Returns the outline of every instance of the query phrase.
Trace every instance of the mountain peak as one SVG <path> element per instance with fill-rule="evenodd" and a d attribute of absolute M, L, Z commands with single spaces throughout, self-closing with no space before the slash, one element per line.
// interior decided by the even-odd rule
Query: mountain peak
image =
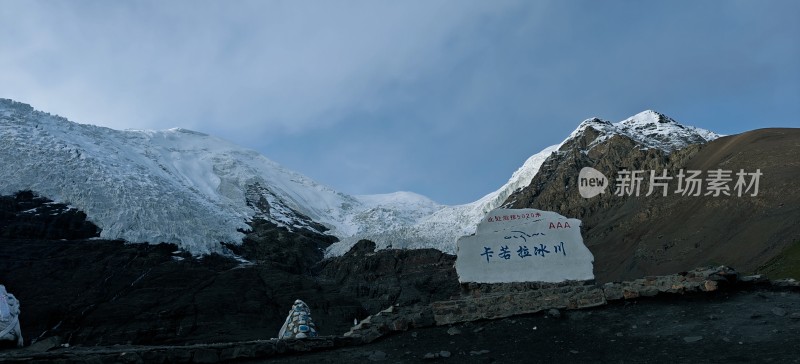
<path fill-rule="evenodd" d="M 609 125 L 613 124 L 609 121 L 596 117 L 593 117 L 586 119 L 579 124 L 579 129 L 581 126 L 588 125 Z"/>
<path fill-rule="evenodd" d="M 604 120 L 597 117 L 591 117 L 581 122 L 578 126 L 569 136 L 562 144 L 568 141 L 576 138 L 583 134 L 586 128 L 590 127 L 596 130 L 601 131 L 608 129 L 609 127 L 613 127 L 613 124 L 609 121 Z"/>
<path fill-rule="evenodd" d="M 648 109 L 626 119 L 620 123 L 627 124 L 675 124 L 680 125 L 677 121 L 663 114 L 653 110 Z"/>
<path fill-rule="evenodd" d="M 704 129 L 683 125 L 671 118 L 659 112 L 648 109 L 619 122 L 613 123 L 595 117 L 582 121 L 564 142 L 565 143 L 583 136 L 588 126 L 599 133 L 596 137 L 592 136 L 593 139 L 585 149 L 587 151 L 616 135 L 626 136 L 646 148 L 660 149 L 668 153 L 674 150 L 679 149 L 691 144 L 704 143 L 720 137 L 720 135 Z"/>
<path fill-rule="evenodd" d="M 6 115 L 9 112 L 20 112 L 24 113 L 29 112 L 33 112 L 34 110 L 32 106 L 24 103 L 15 101 L 10 99 L 0 98 L 0 111 L 5 111 Z"/>

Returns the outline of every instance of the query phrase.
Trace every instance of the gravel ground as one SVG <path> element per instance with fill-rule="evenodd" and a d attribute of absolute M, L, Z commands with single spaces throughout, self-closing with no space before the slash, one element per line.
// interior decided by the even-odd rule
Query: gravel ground
<path fill-rule="evenodd" d="M 411 330 L 388 336 L 370 344 L 309 353 L 278 356 L 260 360 L 236 361 L 242 363 L 354 363 L 377 362 L 396 363 L 437 362 L 470 363 L 794 363 L 800 363 L 800 291 L 759 290 L 701 293 L 683 296 L 669 295 L 618 302 L 588 310 L 564 311 L 551 311 L 496 320 L 487 320 L 454 325 Z M 144 347 L 133 346 L 117 347 L 76 346 L 69 349 L 70 362 L 117 362 L 123 357 L 122 352 L 142 349 L 141 358 L 145 358 L 148 351 L 171 352 L 169 348 L 160 346 Z M 28 362 L 24 355 L 16 358 L 16 362 Z"/>
<path fill-rule="evenodd" d="M 727 293 L 659 297 L 625 302 L 589 310 L 560 312 L 560 317 L 545 313 L 534 314 L 498 320 L 467 323 L 452 326 L 413 330 L 390 336 L 368 345 L 300 355 L 271 358 L 270 363 L 335 363 L 381 361 L 395 363 L 430 361 L 469 363 L 530 363 L 534 362 L 595 363 L 800 363 L 800 292 L 762 291 L 740 291 Z"/>

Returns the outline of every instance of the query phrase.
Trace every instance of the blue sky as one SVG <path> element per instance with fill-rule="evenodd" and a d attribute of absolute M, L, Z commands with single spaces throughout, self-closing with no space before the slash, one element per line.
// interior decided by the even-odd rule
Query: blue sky
<path fill-rule="evenodd" d="M 79 122 L 124 129 L 183 127 L 212 134 L 259 151 L 275 161 L 346 193 L 357 194 L 414 191 L 446 204 L 468 203 L 500 187 L 529 156 L 565 138 L 583 119 L 595 116 L 616 122 L 646 109 L 658 110 L 684 123 L 727 134 L 771 126 L 800 127 L 800 1 L 502 1 L 126 1 L 4 1 L 0 13 L 0 95 Z"/>

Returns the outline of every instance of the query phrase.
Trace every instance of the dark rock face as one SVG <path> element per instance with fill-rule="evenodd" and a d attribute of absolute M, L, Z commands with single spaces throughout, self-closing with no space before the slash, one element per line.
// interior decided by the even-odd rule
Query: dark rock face
<path fill-rule="evenodd" d="M 348 256 L 361 256 L 374 255 L 376 247 L 376 243 L 370 240 L 362 239 L 357 242 L 346 254 Z"/>
<path fill-rule="evenodd" d="M 245 258 L 258 264 L 268 264 L 291 273 L 300 274 L 309 273 L 313 265 L 323 259 L 325 248 L 337 241 L 335 237 L 316 233 L 306 229 L 291 231 L 262 219 L 255 219 L 251 224 L 252 230 L 247 233 L 241 245 L 227 245 L 233 252 Z"/>
<path fill-rule="evenodd" d="M 338 293 L 336 288 L 319 283 L 316 277 L 288 272 L 278 265 L 262 264 L 240 267 L 239 263 L 229 258 L 213 255 L 199 259 L 183 256 L 184 260 L 177 261 L 172 253 L 177 247 L 170 245 L 125 244 L 121 242 L 95 240 L 87 241 L 6 240 L 0 241 L 0 279 L 20 298 L 22 306 L 21 322 L 26 341 L 42 336 L 59 335 L 72 345 L 79 344 L 87 345 L 125 343 L 142 344 L 168 344 L 268 339 L 277 335 L 287 311 L 296 298 L 305 299 L 309 304 L 317 324 L 323 334 L 339 333 L 347 330 L 355 317 L 368 314 L 359 301 Z"/>
<path fill-rule="evenodd" d="M 800 228 L 796 223 L 800 218 L 800 194 L 795 183 L 800 176 L 800 166 L 795 161 L 799 151 L 800 129 L 767 129 L 721 138 L 704 145 L 694 145 L 667 155 L 659 150 L 644 150 L 627 137 L 617 135 L 596 146 L 587 153 L 581 152 L 599 136 L 595 130 L 588 128 L 582 136 L 566 144 L 546 161 L 529 186 L 510 196 L 505 205 L 515 208 L 538 208 L 581 219 L 584 241 L 595 256 L 595 275 L 598 282 L 618 281 L 688 270 L 698 266 L 726 264 L 744 272 L 752 272 L 800 238 Z M 645 176 L 639 196 L 614 196 L 616 172 L 623 170 L 668 171 L 669 176 L 675 177 L 680 169 L 701 170 L 705 179 L 709 170 L 733 170 L 731 189 L 736 181 L 735 173 L 742 169 L 749 172 L 761 171 L 759 195 L 755 197 L 743 196 L 685 196 L 673 193 L 677 188 L 677 177 L 670 180 L 667 197 L 658 188 L 648 197 L 649 174 Z M 597 169 L 608 177 L 610 185 L 605 193 L 587 200 L 578 193 L 578 173 L 585 166 Z"/>
<path fill-rule="evenodd" d="M 99 236 L 100 230 L 97 226 L 86 220 L 86 215 L 82 212 L 62 204 L 54 203 L 50 200 L 36 195 L 30 191 L 21 191 L 12 196 L 0 196 L 0 238 L 33 239 L 84 239 Z"/>
<path fill-rule="evenodd" d="M 71 345 L 109 345 L 118 344 L 153 345 L 201 343 L 267 339 L 276 336 L 292 303 L 297 299 L 303 299 L 309 306 L 320 335 L 342 334 L 351 328 L 354 318 L 361 319 L 391 305 L 430 301 L 456 294 L 459 288 L 453 267 L 454 257 L 434 250 L 410 251 L 387 250 L 378 252 L 368 249 L 321 262 L 323 250 L 333 241 L 331 237 L 304 230 L 292 232 L 261 220 L 256 220 L 242 245 L 228 247 L 255 264 L 244 264 L 228 257 L 217 255 L 194 258 L 171 245 L 126 244 L 120 241 L 84 240 L 98 233 L 79 211 L 61 209 L 62 213 L 43 213 L 32 219 L 18 211 L 55 206 L 32 194 L 2 197 L 4 234 L 0 241 L 0 281 L 20 299 L 22 331 L 27 344 L 36 339 L 58 336 Z"/>
<path fill-rule="evenodd" d="M 372 252 L 376 243 L 363 239 L 353 247 L 348 253 L 341 257 L 321 262 L 318 267 L 320 280 L 338 288 L 341 293 L 347 296 L 356 298 L 368 312 L 374 313 L 389 306 L 397 304 L 404 306 L 420 303 L 426 304 L 436 300 L 448 299 L 452 296 L 460 294 L 460 287 L 454 267 L 455 256 L 444 253 L 434 249 L 405 250 L 397 249 L 389 249 Z"/>

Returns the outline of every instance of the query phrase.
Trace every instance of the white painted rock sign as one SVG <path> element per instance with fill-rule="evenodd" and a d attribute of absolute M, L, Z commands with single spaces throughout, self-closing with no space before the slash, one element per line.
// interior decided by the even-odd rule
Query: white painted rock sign
<path fill-rule="evenodd" d="M 593 255 L 584 244 L 580 231 L 581 220 L 575 219 L 568 219 L 558 213 L 533 209 L 497 209 L 490 212 L 479 224 L 474 235 L 461 237 L 457 243 L 457 253 L 456 268 L 460 282 L 496 283 L 511 282 L 560 282 L 570 280 L 593 280 Z"/>

